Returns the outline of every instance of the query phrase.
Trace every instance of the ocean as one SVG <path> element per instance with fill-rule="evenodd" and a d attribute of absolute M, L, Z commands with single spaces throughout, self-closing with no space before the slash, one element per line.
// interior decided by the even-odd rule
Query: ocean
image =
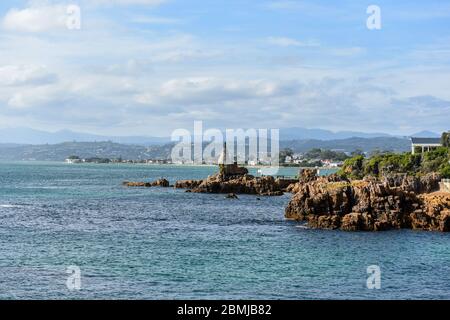
<path fill-rule="evenodd" d="M 407 230 L 373 233 L 312 230 L 300 223 L 284 220 L 284 209 L 291 196 L 271 197 L 239 196 L 239 200 L 224 199 L 224 195 L 194 194 L 170 188 L 126 188 L 121 185 L 124 180 L 136 181 L 153 180 L 163 177 L 171 180 L 204 178 L 215 172 L 216 167 L 196 167 L 112 164 L 108 165 L 18 162 L 0 163 L 0 299 L 450 299 L 450 234 Z M 368 289 L 368 266 L 379 266 L 380 289 Z M 68 283 L 73 265 L 80 270 L 80 281 L 75 288 Z"/>

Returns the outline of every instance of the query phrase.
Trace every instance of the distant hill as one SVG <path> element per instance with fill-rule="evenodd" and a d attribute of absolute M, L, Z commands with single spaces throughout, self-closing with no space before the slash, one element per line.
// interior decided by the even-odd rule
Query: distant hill
<path fill-rule="evenodd" d="M 170 137 L 132 136 L 108 136 L 85 133 L 68 130 L 62 130 L 55 132 L 50 132 L 26 128 L 5 128 L 0 130 L 0 143 L 25 144 L 39 145 L 40 144 L 55 144 L 72 141 L 83 142 L 111 141 L 116 143 L 144 145 L 165 144 L 170 142 Z M 341 131 L 335 132 L 322 129 L 308 129 L 299 127 L 297 128 L 286 128 L 280 129 L 280 140 L 334 140 L 345 139 L 355 137 L 363 138 L 390 137 L 390 135 L 383 133 L 368 133 L 353 131 Z M 413 136 L 427 136 L 434 137 L 439 135 L 435 133 L 421 132 Z"/>
<path fill-rule="evenodd" d="M 422 131 L 415 133 L 410 136 L 414 137 L 428 138 L 434 138 L 441 137 L 441 135 L 437 133 L 429 131 Z"/>
<path fill-rule="evenodd" d="M 129 145 L 110 142 L 67 142 L 58 144 L 7 146 L 0 145 L 0 161 L 27 161 L 31 160 L 40 161 L 64 161 L 68 156 L 75 155 L 84 158 L 90 158 L 94 157 L 105 158 L 119 158 L 136 160 L 153 158 L 164 159 L 170 154 L 171 146 L 157 146 L 147 147 L 136 145 Z"/>
<path fill-rule="evenodd" d="M 26 128 L 9 128 L 5 129 L 0 129 L 0 144 L 25 144 L 30 145 L 57 144 L 65 142 L 94 142 L 109 141 L 124 144 L 130 144 L 146 146 L 155 145 L 163 145 L 171 142 L 170 137 L 132 136 L 107 136 L 64 130 L 54 132 L 50 132 Z M 384 138 L 395 137 L 385 133 L 367 133 L 355 131 L 339 131 L 335 132 L 322 129 L 310 129 L 297 127 L 285 128 L 280 129 L 280 141 L 293 140 L 297 140 L 301 141 L 314 140 L 330 141 L 354 138 L 366 138 L 366 139 L 383 137 Z M 421 131 L 410 136 L 418 137 L 439 137 L 440 135 L 436 133 L 428 131 Z"/>
<path fill-rule="evenodd" d="M 318 148 L 336 150 L 341 150 L 347 152 L 351 152 L 359 149 L 368 152 L 376 150 L 385 151 L 402 152 L 409 151 L 411 147 L 411 141 L 407 138 L 386 137 L 366 138 L 358 138 L 354 137 L 352 138 L 333 140 L 316 140 L 312 139 L 306 140 L 300 140 L 284 141 L 280 142 L 280 148 L 290 148 L 296 152 L 305 152 L 314 148 Z"/>
<path fill-rule="evenodd" d="M 84 158 L 90 158 L 94 157 L 105 158 L 117 158 L 137 160 L 140 159 L 168 159 L 174 144 L 172 143 L 161 145 L 147 146 L 114 143 L 115 142 L 68 142 L 56 144 L 30 145 L 22 145 L 0 144 L 0 161 L 18 161 L 25 160 L 48 161 L 63 161 L 69 156 L 74 155 Z M 305 152 L 315 148 L 340 150 L 350 152 L 360 149 L 369 152 L 375 150 L 402 152 L 410 150 L 410 140 L 405 138 L 383 137 L 377 138 L 354 138 L 335 140 L 302 140 L 280 141 L 280 148 L 290 148 L 297 152 Z"/>
<path fill-rule="evenodd" d="M 364 138 L 387 137 L 392 137 L 391 135 L 384 133 L 368 133 L 353 131 L 340 131 L 334 132 L 329 130 L 319 129 L 309 129 L 298 127 L 294 127 L 292 128 L 286 128 L 280 129 L 280 140 L 311 140 L 309 139 L 318 140 L 335 140 L 346 139 L 355 137 Z"/>
<path fill-rule="evenodd" d="M 55 144 L 72 141 L 83 142 L 111 141 L 116 143 L 131 144 L 147 145 L 164 144 L 170 142 L 170 138 L 169 138 L 134 136 L 106 136 L 83 133 L 67 130 L 63 130 L 55 132 L 49 132 L 27 128 L 10 128 L 6 129 L 0 129 L 0 144 L 10 143 L 17 144 L 29 144 L 33 145 L 50 144 Z"/>

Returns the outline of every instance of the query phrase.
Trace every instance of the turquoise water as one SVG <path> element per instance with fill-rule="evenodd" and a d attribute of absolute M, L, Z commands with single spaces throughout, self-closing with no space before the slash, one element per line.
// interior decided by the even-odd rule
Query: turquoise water
<path fill-rule="evenodd" d="M 130 189 L 121 187 L 122 180 L 151 180 L 166 176 L 172 182 L 177 179 L 202 178 L 215 171 L 213 167 L 187 167 L 131 165 L 71 165 L 51 163 L 2 163 L 0 169 L 0 299 L 226 299 L 450 299 L 450 234 L 429 232 L 397 231 L 378 233 L 348 233 L 337 231 L 310 230 L 297 223 L 284 220 L 283 213 L 290 196 L 257 199 L 253 196 L 241 196 L 239 200 L 224 199 L 223 195 L 192 194 L 170 188 Z M 67 269 L 71 264 L 81 268 L 81 291 L 71 291 L 66 287 Z M 368 265 L 379 265 L 381 269 L 381 290 L 368 290 L 366 285 Z"/>

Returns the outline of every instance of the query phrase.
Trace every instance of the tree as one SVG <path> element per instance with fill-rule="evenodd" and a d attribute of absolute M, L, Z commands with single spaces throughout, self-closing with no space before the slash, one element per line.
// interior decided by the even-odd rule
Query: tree
<path fill-rule="evenodd" d="M 441 171 L 439 171 L 443 178 L 450 179 L 450 164 L 448 164 L 444 166 L 439 170 Z"/>
<path fill-rule="evenodd" d="M 442 145 L 445 147 L 449 148 L 450 146 L 450 132 L 445 132 L 442 134 L 441 141 Z"/>
<path fill-rule="evenodd" d="M 364 175 L 364 157 L 359 155 L 346 160 L 345 160 L 344 164 L 339 173 L 341 175 L 346 176 L 353 179 L 359 179 L 363 177 Z"/>

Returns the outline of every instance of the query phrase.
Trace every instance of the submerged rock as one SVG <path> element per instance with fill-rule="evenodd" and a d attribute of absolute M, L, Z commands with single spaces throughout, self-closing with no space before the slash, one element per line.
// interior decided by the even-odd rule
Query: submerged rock
<path fill-rule="evenodd" d="M 295 192 L 285 211 L 285 218 L 302 221 L 307 221 L 309 226 L 314 228 L 337 229 L 348 231 L 379 231 L 392 229 L 407 228 L 429 230 L 450 231 L 450 193 L 431 193 L 438 190 L 440 178 L 437 174 L 431 174 L 419 178 L 402 175 L 389 176 L 380 180 L 372 178 L 352 181 L 335 176 L 324 178 L 316 178 L 305 183 L 299 183 L 290 188 Z"/>

